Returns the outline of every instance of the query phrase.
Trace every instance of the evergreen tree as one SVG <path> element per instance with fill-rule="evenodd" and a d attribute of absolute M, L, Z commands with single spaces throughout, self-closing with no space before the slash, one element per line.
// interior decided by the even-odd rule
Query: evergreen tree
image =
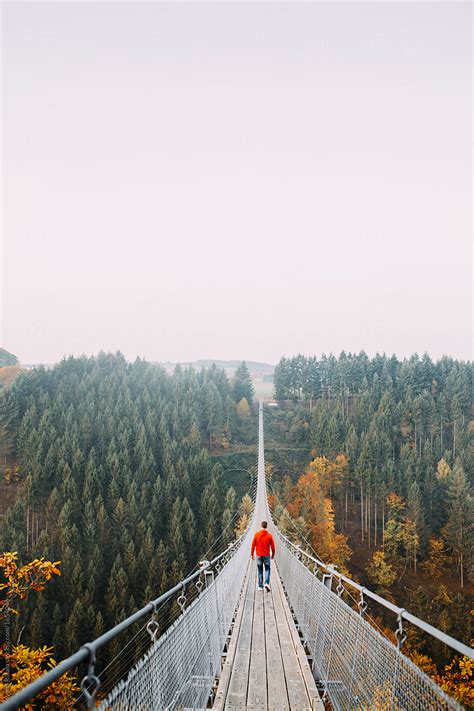
<path fill-rule="evenodd" d="M 449 481 L 447 493 L 449 514 L 447 523 L 443 529 L 443 533 L 447 542 L 455 557 L 460 578 L 461 587 L 464 587 L 465 572 L 472 569 L 473 541 L 473 508 L 472 491 L 460 462 L 457 459 Z"/>
<path fill-rule="evenodd" d="M 18 365 L 18 357 L 13 354 L 9 352 L 3 348 L 0 348 L 0 367 Z"/>
<path fill-rule="evenodd" d="M 250 406 L 252 406 L 254 393 L 254 389 L 250 373 L 244 361 L 238 367 L 235 373 L 233 383 L 233 396 L 236 403 L 239 403 L 244 397 Z"/>

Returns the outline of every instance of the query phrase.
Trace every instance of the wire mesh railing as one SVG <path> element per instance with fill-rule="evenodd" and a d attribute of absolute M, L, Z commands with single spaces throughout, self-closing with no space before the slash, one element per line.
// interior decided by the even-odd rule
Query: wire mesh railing
<path fill-rule="evenodd" d="M 262 405 L 260 404 L 258 474 L 253 521 L 246 533 L 210 562 L 204 561 L 200 568 L 161 596 L 80 650 L 1 706 L 2 711 L 17 710 L 64 673 L 87 662 L 88 670 L 81 684 L 82 702 L 101 711 L 135 709 L 146 711 L 200 710 L 205 708 L 221 671 L 222 655 L 229 634 L 248 566 L 251 537 L 260 518 L 270 518 L 266 497 L 264 458 Z M 445 693 L 401 652 L 405 634 L 404 621 L 411 622 L 462 654 L 472 655 L 472 650 L 361 586 L 292 543 L 277 530 L 277 567 L 304 642 L 312 657 L 314 674 L 323 687 L 325 696 L 336 710 L 380 709 L 422 711 L 429 709 L 460 709 L 459 704 Z M 371 598 L 397 615 L 397 648 L 364 619 L 367 598 Z M 96 653 L 126 631 L 134 635 L 122 647 L 114 673 L 113 683 L 104 685 L 96 671 Z M 358 611 L 346 604 L 341 597 L 349 586 L 359 594 Z M 336 591 L 332 589 L 333 581 L 337 581 Z M 138 661 L 129 669 L 140 653 Z"/>
<path fill-rule="evenodd" d="M 359 711 L 370 708 L 418 711 L 429 709 L 461 709 L 462 707 L 400 651 L 405 637 L 404 621 L 410 621 L 431 634 L 435 632 L 437 638 L 453 647 L 460 653 L 472 656 L 472 650 L 420 620 L 369 591 L 302 551 L 278 532 L 279 543 L 277 561 L 278 570 L 304 642 L 312 658 L 314 674 L 324 690 L 324 697 L 330 701 L 334 709 Z M 376 630 L 364 617 L 366 606 L 364 593 L 397 613 L 396 646 Z M 353 609 L 341 599 L 345 582 L 359 589 L 360 594 L 359 611 Z M 337 581 L 336 591 L 331 589 Z"/>
<path fill-rule="evenodd" d="M 106 709 L 134 709 L 149 710 L 205 707 L 215 679 L 219 675 L 222 654 L 245 575 L 251 529 L 211 561 L 204 561 L 198 570 L 156 599 L 92 642 L 85 644 L 74 654 L 1 704 L 2 711 L 11 711 L 21 708 L 68 671 L 76 670 L 85 663 L 89 666 L 81 684 L 83 707 Z M 97 674 L 97 653 L 112 641 L 144 620 L 151 643 L 148 650 L 126 675 L 104 698 L 100 699 L 102 688 L 101 680 Z M 163 609 L 171 604 L 178 605 L 181 613 L 169 628 L 161 634 L 160 622 Z"/>
<path fill-rule="evenodd" d="M 232 555 L 222 560 L 222 569 L 218 575 L 207 581 L 207 585 L 199 596 L 161 637 L 157 638 L 139 662 L 99 705 L 101 711 L 112 709 L 124 710 L 133 708 L 174 710 L 187 708 L 198 709 L 205 708 L 215 680 L 220 673 L 222 653 L 230 628 L 247 567 L 245 563 L 248 558 L 248 533 Z"/>

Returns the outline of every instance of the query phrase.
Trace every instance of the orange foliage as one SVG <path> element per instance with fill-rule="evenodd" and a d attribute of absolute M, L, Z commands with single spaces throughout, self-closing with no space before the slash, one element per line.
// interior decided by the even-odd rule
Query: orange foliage
<path fill-rule="evenodd" d="M 334 472 L 335 464 L 324 458 L 318 458 L 311 463 L 307 472 L 302 475 L 291 491 L 291 496 L 287 508 L 293 519 L 301 517 L 305 520 L 310 532 L 310 542 L 313 547 L 323 559 L 332 563 L 342 564 L 350 558 L 351 553 L 345 535 L 336 533 L 334 512 L 331 500 L 326 495 L 330 472 Z"/>
<path fill-rule="evenodd" d="M 317 457 L 312 460 L 307 471 L 313 473 L 317 476 L 324 495 L 329 495 L 340 486 L 344 478 L 347 474 L 348 460 L 344 454 L 338 454 L 333 462 L 325 457 Z"/>
<path fill-rule="evenodd" d="M 53 575 L 60 575 L 61 573 L 58 567 L 60 561 L 52 562 L 43 560 L 44 558 L 36 559 L 26 565 L 18 567 L 17 562 L 17 552 L 8 552 L 0 556 L 0 568 L 5 582 L 0 582 L 0 593 L 6 594 L 6 597 L 0 598 L 0 619 L 4 618 L 10 613 L 17 614 L 17 611 L 11 607 L 11 602 L 14 598 L 25 599 L 29 590 L 42 591 L 45 587 L 47 581 L 51 580 Z"/>
<path fill-rule="evenodd" d="M 387 505 L 390 512 L 394 518 L 404 510 L 405 504 L 404 499 L 392 491 L 386 498 Z"/>
<path fill-rule="evenodd" d="M 268 505 L 272 513 L 275 509 L 277 504 L 277 499 L 275 495 L 273 494 L 272 494 L 268 496 Z"/>
<path fill-rule="evenodd" d="M 457 658 L 450 664 L 446 666 L 442 675 L 436 675 L 433 677 L 436 683 L 447 693 L 455 698 L 467 707 L 471 708 L 474 707 L 474 684 L 473 680 L 474 672 L 474 662 L 466 656 L 461 658 Z"/>
<path fill-rule="evenodd" d="M 9 669 L 5 668 L 0 673 L 0 702 L 4 701 L 57 665 L 52 656 L 52 648 L 43 647 L 34 651 L 23 645 L 13 646 L 11 654 L 4 655 L 9 664 Z M 74 680 L 69 674 L 65 674 L 36 696 L 34 701 L 21 707 L 28 710 L 39 708 L 50 708 L 49 704 L 54 708 L 71 708 L 74 704 L 76 693 L 79 689 Z"/>
<path fill-rule="evenodd" d="M 434 663 L 430 657 L 415 650 L 411 650 L 404 648 L 404 654 L 414 662 L 423 672 L 432 677 L 436 675 L 437 671 Z"/>
<path fill-rule="evenodd" d="M 428 540 L 428 557 L 422 565 L 423 569 L 433 578 L 439 578 L 444 573 L 447 564 L 446 549 L 446 545 L 443 539 L 433 537 Z"/>
<path fill-rule="evenodd" d="M 11 366 L 6 366 L 0 367 L 0 388 L 3 387 L 9 386 L 19 374 L 29 372 L 20 366 L 13 365 Z"/>
<path fill-rule="evenodd" d="M 468 657 L 456 657 L 451 663 L 446 666 L 442 674 L 438 674 L 434 663 L 430 657 L 415 650 L 408 649 L 404 649 L 404 653 L 425 673 L 431 677 L 445 692 L 463 704 L 468 708 L 474 708 L 474 662 Z"/>
<path fill-rule="evenodd" d="M 29 591 L 42 591 L 53 576 L 61 574 L 58 566 L 60 562 L 45 561 L 44 558 L 36 559 L 26 565 L 17 566 L 17 552 L 6 552 L 0 558 L 0 568 L 4 581 L 0 583 L 0 593 L 7 596 L 0 598 L 0 619 L 7 619 L 10 614 L 19 614 L 12 606 L 14 599 L 25 599 Z M 23 645 L 16 645 L 11 649 L 5 644 L 1 653 L 2 667 L 0 674 L 0 702 L 4 701 L 32 682 L 57 665 L 52 656 L 52 649 L 45 646 L 39 649 L 33 650 Z M 78 688 L 73 678 L 66 673 L 35 697 L 34 701 L 21 707 L 30 711 L 36 708 L 72 708 Z"/>
<path fill-rule="evenodd" d="M 4 480 L 6 484 L 16 483 L 21 479 L 20 475 L 19 466 L 15 465 L 13 468 L 7 467 L 4 472 Z"/>

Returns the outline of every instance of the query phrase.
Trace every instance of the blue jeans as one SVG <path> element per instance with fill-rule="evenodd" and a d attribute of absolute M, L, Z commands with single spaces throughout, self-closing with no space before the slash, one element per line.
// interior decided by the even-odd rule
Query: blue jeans
<path fill-rule="evenodd" d="M 263 587 L 263 568 L 265 565 L 265 584 L 269 584 L 270 578 L 270 556 L 257 556 L 258 583 L 259 587 Z"/>

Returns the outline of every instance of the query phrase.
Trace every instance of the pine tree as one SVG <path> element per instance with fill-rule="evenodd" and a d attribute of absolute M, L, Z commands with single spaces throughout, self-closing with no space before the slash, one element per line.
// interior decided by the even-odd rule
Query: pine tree
<path fill-rule="evenodd" d="M 464 587 L 465 571 L 472 569 L 473 534 L 473 518 L 472 491 L 460 462 L 457 460 L 454 466 L 452 474 L 449 479 L 447 494 L 448 504 L 448 520 L 443 530 L 443 534 L 447 543 L 455 558 L 460 578 L 460 586 Z"/>
<path fill-rule="evenodd" d="M 233 383 L 233 396 L 236 403 L 239 403 L 244 397 L 250 406 L 252 406 L 254 393 L 254 389 L 250 373 L 244 361 L 238 367 L 235 373 Z"/>

